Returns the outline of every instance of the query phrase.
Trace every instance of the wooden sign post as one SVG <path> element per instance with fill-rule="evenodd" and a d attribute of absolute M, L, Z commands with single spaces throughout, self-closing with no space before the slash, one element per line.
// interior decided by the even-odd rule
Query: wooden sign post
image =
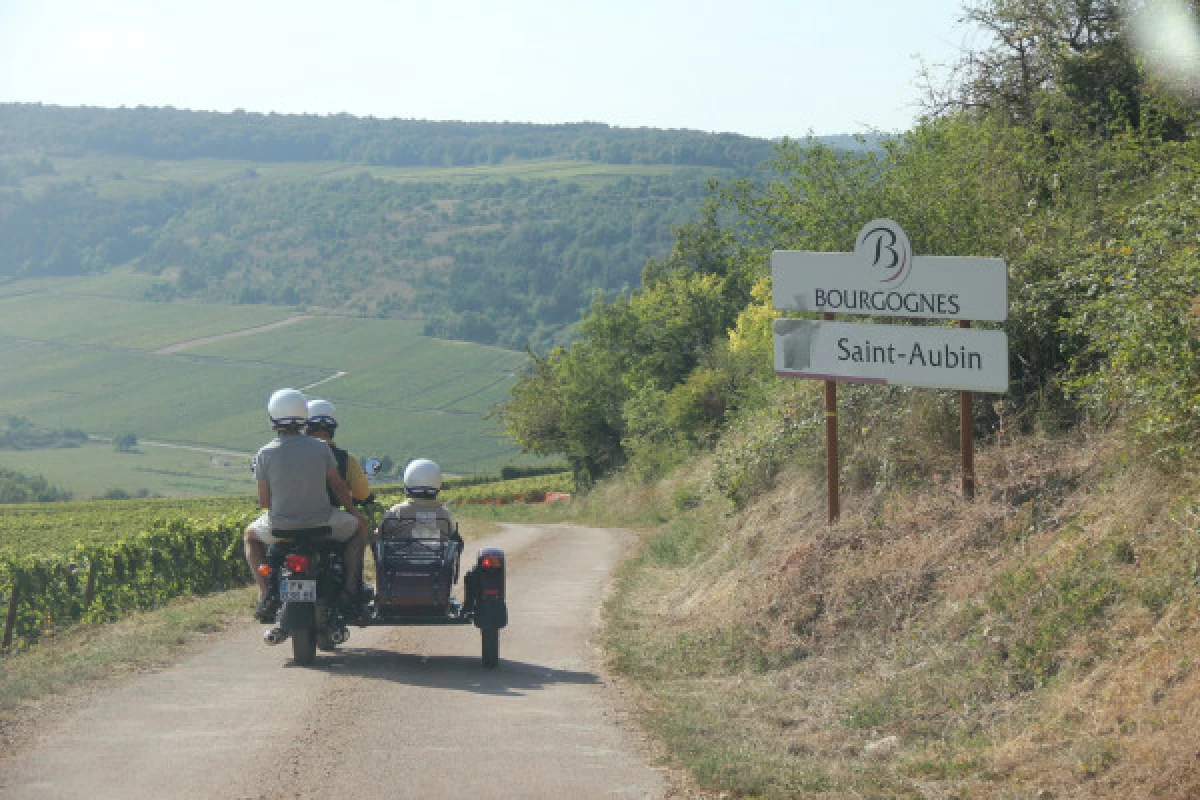
<path fill-rule="evenodd" d="M 964 498 L 970 500 L 974 499 L 975 489 L 975 481 L 973 459 L 973 396 L 971 390 L 960 391 L 960 442 L 961 464 L 961 490 Z M 959 328 L 970 328 L 971 323 L 968 319 L 959 322 Z"/>
<path fill-rule="evenodd" d="M 827 508 L 827 521 L 831 526 L 840 515 L 839 482 L 838 478 L 840 471 L 838 452 L 837 397 L 837 383 L 833 380 L 826 380 L 824 386 L 824 401 L 826 440 Z M 832 321 L 835 315 L 827 312 L 822 315 L 823 320 Z"/>

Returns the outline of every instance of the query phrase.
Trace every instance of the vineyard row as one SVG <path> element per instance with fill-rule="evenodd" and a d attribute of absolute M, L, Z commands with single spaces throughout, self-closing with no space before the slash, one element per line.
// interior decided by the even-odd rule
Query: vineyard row
<path fill-rule="evenodd" d="M 128 610 L 151 608 L 183 594 L 203 594 L 246 583 L 251 577 L 243 555 L 242 532 L 250 516 L 244 515 L 220 521 L 196 524 L 185 520 L 156 521 L 151 530 L 109 544 L 80 544 L 68 556 L 0 556 L 0 593 L 5 611 L 2 647 L 6 650 L 25 648 L 63 626 L 78 622 L 112 621 Z"/>

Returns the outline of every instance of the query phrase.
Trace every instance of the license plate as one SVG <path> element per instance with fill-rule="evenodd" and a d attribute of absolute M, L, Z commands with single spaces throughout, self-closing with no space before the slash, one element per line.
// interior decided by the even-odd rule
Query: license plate
<path fill-rule="evenodd" d="M 280 596 L 282 602 L 316 602 L 316 580 L 292 580 L 283 578 L 280 585 Z"/>

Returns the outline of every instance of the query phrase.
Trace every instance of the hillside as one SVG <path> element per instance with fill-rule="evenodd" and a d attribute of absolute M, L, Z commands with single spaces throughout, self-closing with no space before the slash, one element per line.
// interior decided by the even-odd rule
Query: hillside
<path fill-rule="evenodd" d="M 646 722 L 692 776 L 693 785 L 749 797 L 1142 797 L 1185 798 L 1200 790 L 1193 734 L 1200 694 L 1196 581 L 1198 513 L 1194 478 L 1169 480 L 1126 459 L 1112 436 L 1016 436 L 978 453 L 979 498 L 971 504 L 958 497 L 952 454 L 943 460 L 944 478 L 905 492 L 847 491 L 839 524 L 825 523 L 821 475 L 805 470 L 786 469 L 757 500 L 738 511 L 713 488 L 713 463 L 700 463 L 652 489 L 620 482 L 589 498 L 590 507 L 611 524 L 670 518 L 646 537 L 638 560 L 628 564 L 610 614 L 609 647 L 614 668 L 640 685 Z"/>
<path fill-rule="evenodd" d="M 0 281 L 45 276 L 94 275 L 125 266 L 156 279 L 143 290 L 145 299 L 312 306 L 347 313 L 419 320 L 428 334 L 523 349 L 565 342 L 594 296 L 612 297 L 637 285 L 646 261 L 669 253 L 673 228 L 692 218 L 710 192 L 708 181 L 748 175 L 772 153 L 769 141 L 689 131 L 631 130 L 596 124 L 549 126 L 190 112 L 167 109 L 79 109 L 0 104 Z"/>
<path fill-rule="evenodd" d="M 0 466 L 83 497 L 115 493 L 183 495 L 248 491 L 245 459 L 262 441 L 261 400 L 280 385 L 311 387 L 335 402 L 344 416 L 340 443 L 361 455 L 434 456 L 451 472 L 495 472 L 518 455 L 488 414 L 507 394 L 531 347 L 542 351 L 569 340 L 593 298 L 615 297 L 637 285 L 647 261 L 669 254 L 675 228 L 692 219 L 711 192 L 710 181 L 748 175 L 772 150 L 765 140 L 688 131 L 626 130 L 598 124 L 549 126 L 190 112 L 167 109 L 104 109 L 5 104 L 0 107 L 0 366 L 5 376 L 0 412 L 32 425 L 59 444 L 21 450 L 0 447 Z M 132 433 L 141 442 L 135 453 L 115 454 L 109 440 Z M 66 429 L 93 437 L 58 447 Z"/>

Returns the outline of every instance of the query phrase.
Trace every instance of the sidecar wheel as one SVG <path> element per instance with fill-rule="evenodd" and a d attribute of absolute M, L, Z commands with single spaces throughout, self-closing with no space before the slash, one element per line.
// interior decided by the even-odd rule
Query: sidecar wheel
<path fill-rule="evenodd" d="M 482 663 L 485 668 L 494 668 L 498 666 L 499 658 L 499 628 L 489 627 L 480 629 L 482 642 Z"/>

